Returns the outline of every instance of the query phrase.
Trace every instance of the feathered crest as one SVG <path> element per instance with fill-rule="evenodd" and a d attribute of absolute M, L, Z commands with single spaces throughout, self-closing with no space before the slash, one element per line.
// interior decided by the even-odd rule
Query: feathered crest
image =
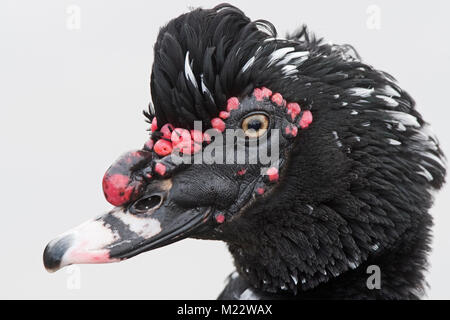
<path fill-rule="evenodd" d="M 239 9 L 228 4 L 222 4 L 210 10 L 196 9 L 171 21 L 164 27 L 160 31 L 154 50 L 155 57 L 151 77 L 151 90 L 155 113 L 160 124 L 170 122 L 176 125 L 190 127 L 194 120 L 201 120 L 208 125 L 209 119 L 217 115 L 229 95 L 241 95 L 251 91 L 255 84 L 255 77 L 244 71 L 248 70 L 250 66 L 249 59 L 254 56 L 257 50 L 262 50 L 260 46 L 265 40 L 276 37 L 276 31 L 272 24 L 263 20 L 252 21 Z"/>
<path fill-rule="evenodd" d="M 318 39 L 304 26 L 284 39 L 278 38 L 275 27 L 269 22 L 264 20 L 251 21 L 240 9 L 228 4 L 221 4 L 212 9 L 196 9 L 172 20 L 160 30 L 154 49 L 154 61 L 151 78 L 151 89 L 153 104 L 145 114 L 149 120 L 156 114 L 159 127 L 168 122 L 175 126 L 191 129 L 195 120 L 201 120 L 205 128 L 210 127 L 210 120 L 218 115 L 225 107 L 227 99 L 232 96 L 242 97 L 251 93 L 254 88 L 266 86 L 275 92 L 281 92 L 285 99 L 300 103 L 303 110 L 310 109 L 314 106 L 329 107 L 341 103 L 350 106 L 361 98 L 351 92 L 351 88 L 364 92 L 378 87 L 389 86 L 400 92 L 392 77 L 363 63 L 355 50 L 350 45 L 337 45 L 325 43 Z M 404 92 L 402 96 L 405 101 L 405 111 L 409 112 L 410 106 L 414 104 Z M 375 91 L 371 95 L 374 100 L 381 91 Z"/>

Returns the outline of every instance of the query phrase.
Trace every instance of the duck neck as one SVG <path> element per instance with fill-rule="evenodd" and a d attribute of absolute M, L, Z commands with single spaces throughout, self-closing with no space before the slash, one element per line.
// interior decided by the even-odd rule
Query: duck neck
<path fill-rule="evenodd" d="M 335 257 L 334 266 L 342 266 L 344 261 L 348 267 L 343 269 L 322 267 L 327 262 L 317 261 L 320 257 L 316 252 L 310 251 L 301 243 L 295 243 L 295 229 L 283 231 L 280 235 L 291 239 L 285 242 L 267 238 L 272 233 L 268 230 L 261 232 L 266 236 L 254 242 L 246 241 L 244 246 L 233 241 L 228 243 L 229 249 L 232 255 L 241 280 L 246 284 L 242 287 L 251 288 L 260 298 L 275 299 L 279 298 L 298 299 L 417 299 L 424 295 L 424 273 L 427 263 L 425 254 L 428 250 L 429 234 L 422 229 L 418 230 L 410 230 L 393 246 L 388 249 L 380 247 L 379 252 L 373 253 L 363 260 L 350 263 L 347 257 Z M 429 220 L 428 214 L 424 219 Z M 302 230 L 296 232 L 302 234 Z"/>

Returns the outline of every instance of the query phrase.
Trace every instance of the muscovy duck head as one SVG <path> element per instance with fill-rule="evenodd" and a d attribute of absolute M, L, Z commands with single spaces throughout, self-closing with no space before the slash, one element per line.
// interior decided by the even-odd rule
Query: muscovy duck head
<path fill-rule="evenodd" d="M 145 114 L 151 124 L 151 137 L 142 149 L 126 153 L 107 170 L 103 182 L 103 189 L 107 200 L 116 208 L 62 235 L 49 243 L 44 253 L 45 267 L 51 271 L 73 263 L 99 263 L 119 261 L 188 237 L 223 240 L 227 242 L 240 274 L 255 287 L 270 291 L 307 289 L 356 267 L 370 256 L 394 244 L 418 221 L 412 216 L 430 207 L 432 199 L 426 188 L 438 188 L 442 184 L 444 172 L 440 151 L 433 137 L 422 132 L 426 125 L 414 109 L 412 100 L 396 85 L 391 77 L 362 63 L 352 47 L 323 44 L 303 29 L 289 39 L 277 39 L 274 27 L 267 21 L 250 21 L 238 8 L 225 4 L 209 10 L 198 9 L 174 19 L 160 31 L 156 44 L 151 80 L 153 107 Z M 412 186 L 396 187 L 397 181 L 410 181 Z M 260 160 L 269 151 L 270 163 Z M 232 129 L 235 136 L 230 140 L 227 129 Z"/>

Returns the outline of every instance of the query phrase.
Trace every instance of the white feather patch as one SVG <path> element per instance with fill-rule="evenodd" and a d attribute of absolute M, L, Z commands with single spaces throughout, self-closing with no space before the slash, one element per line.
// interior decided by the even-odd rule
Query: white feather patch
<path fill-rule="evenodd" d="M 439 164 L 441 167 L 446 168 L 446 164 L 438 157 L 434 154 L 430 152 L 421 152 L 421 155 L 428 159 L 433 161 Z M 434 166 L 425 160 L 421 163 L 431 166 Z"/>
<path fill-rule="evenodd" d="M 434 178 L 430 172 L 421 165 L 420 164 L 418 165 L 421 170 L 415 172 L 418 173 L 418 174 L 423 176 L 428 180 L 426 181 L 430 182 L 434 180 Z"/>
<path fill-rule="evenodd" d="M 397 146 L 403 144 L 399 141 L 394 139 L 388 138 L 387 140 L 390 145 L 394 145 Z"/>
<path fill-rule="evenodd" d="M 204 83 L 203 78 L 204 77 L 202 73 L 201 76 L 201 89 L 203 94 L 208 96 L 211 101 L 214 102 L 214 99 L 212 95 L 207 87 Z"/>
<path fill-rule="evenodd" d="M 198 88 L 198 85 L 193 72 L 192 69 L 189 57 L 189 51 L 187 51 L 185 59 L 185 75 L 186 79 L 190 81 L 194 86 L 196 88 Z"/>
<path fill-rule="evenodd" d="M 390 97 L 382 95 L 376 95 L 376 97 L 381 99 L 385 102 L 387 106 L 396 107 L 400 104 L 394 99 Z"/>
<path fill-rule="evenodd" d="M 380 92 L 387 96 L 394 97 L 400 97 L 400 93 L 391 86 L 387 86 L 387 85 L 382 88 Z"/>
<path fill-rule="evenodd" d="M 345 91 L 349 94 L 354 96 L 358 96 L 364 98 L 371 96 L 371 95 L 374 91 L 373 87 L 372 89 L 362 88 L 357 87 L 355 88 L 351 88 Z"/>
<path fill-rule="evenodd" d="M 239 299 L 242 300 L 257 300 L 259 297 L 249 288 L 248 288 L 240 295 Z"/>
<path fill-rule="evenodd" d="M 161 232 L 161 227 L 160 223 L 157 219 L 151 218 L 141 218 L 123 211 L 124 210 L 117 210 L 111 214 L 120 220 L 129 227 L 130 230 L 141 236 L 145 238 L 149 238 L 155 236 Z"/>
<path fill-rule="evenodd" d="M 256 57 L 254 56 L 248 60 L 243 67 L 242 66 L 241 72 L 245 72 L 248 68 L 252 66 L 255 61 Z"/>
<path fill-rule="evenodd" d="M 397 120 L 405 126 L 409 126 L 419 128 L 420 126 L 419 122 L 418 122 L 417 118 L 410 114 L 403 112 L 388 110 L 383 111 L 387 113 L 394 119 Z"/>
<path fill-rule="evenodd" d="M 268 66 L 270 66 L 277 61 L 284 57 L 286 54 L 295 50 L 294 47 L 285 47 L 276 50 L 273 52 L 272 53 L 269 58 Z"/>
<path fill-rule="evenodd" d="M 288 76 L 292 75 L 298 72 L 297 66 L 293 65 L 287 65 L 283 67 L 282 66 L 282 71 L 283 75 Z"/>
<path fill-rule="evenodd" d="M 286 54 L 284 58 L 276 63 L 276 65 L 294 64 L 298 66 L 306 60 L 308 59 L 309 55 L 309 51 L 299 51 L 297 52 L 293 52 Z"/>

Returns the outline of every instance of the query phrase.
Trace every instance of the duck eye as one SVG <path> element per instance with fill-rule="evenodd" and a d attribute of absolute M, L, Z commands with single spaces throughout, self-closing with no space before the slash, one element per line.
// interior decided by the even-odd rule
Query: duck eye
<path fill-rule="evenodd" d="M 245 118 L 242 122 L 241 127 L 243 130 L 246 136 L 250 138 L 257 138 L 263 135 L 266 131 L 269 125 L 269 120 L 267 116 L 263 114 L 254 114 Z"/>
<path fill-rule="evenodd" d="M 133 203 L 133 205 L 129 208 L 130 213 L 135 214 L 145 213 L 154 208 L 159 207 L 162 202 L 162 197 L 158 195 L 153 195 L 143 198 L 142 198 Z"/>

